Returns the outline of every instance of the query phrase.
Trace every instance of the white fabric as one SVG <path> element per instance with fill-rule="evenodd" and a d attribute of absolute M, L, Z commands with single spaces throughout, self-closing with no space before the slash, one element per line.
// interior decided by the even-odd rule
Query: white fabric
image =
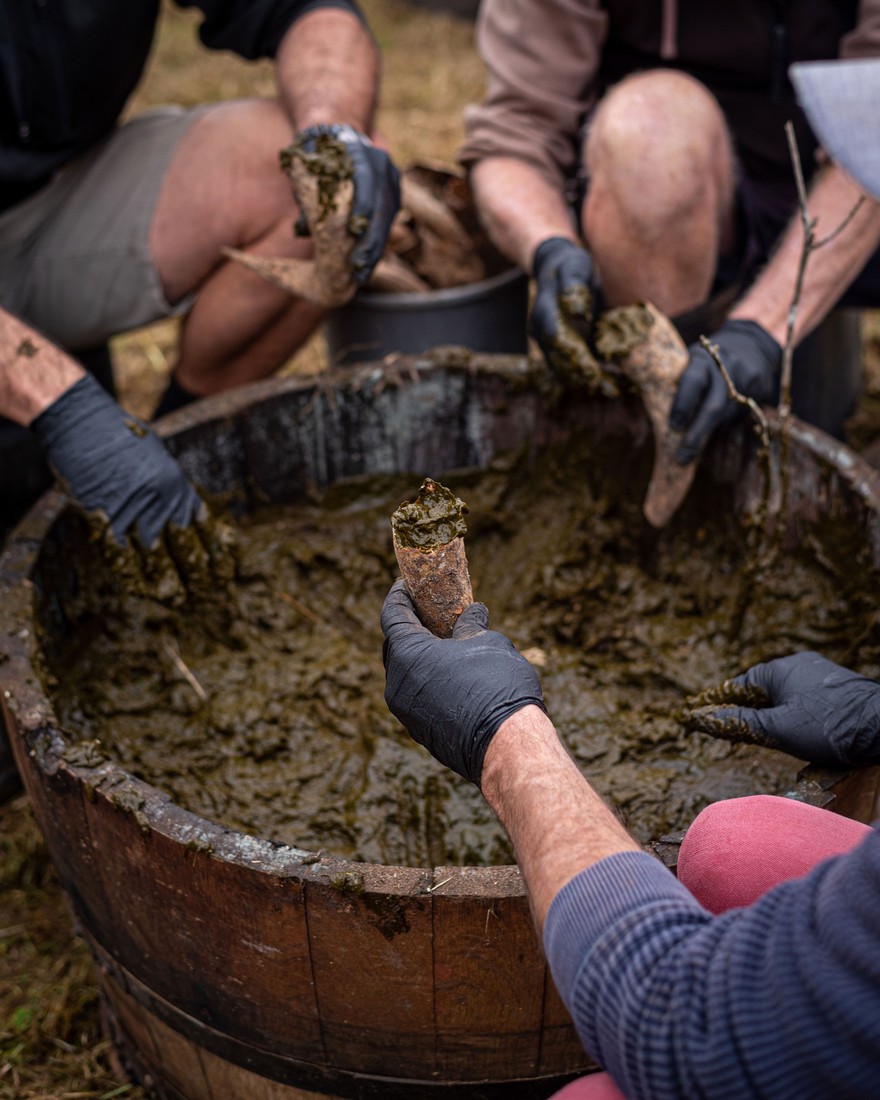
<path fill-rule="evenodd" d="M 817 137 L 829 156 L 873 198 L 880 201 L 880 59 L 869 59 L 802 62 L 794 63 L 789 70 L 799 100 Z"/>

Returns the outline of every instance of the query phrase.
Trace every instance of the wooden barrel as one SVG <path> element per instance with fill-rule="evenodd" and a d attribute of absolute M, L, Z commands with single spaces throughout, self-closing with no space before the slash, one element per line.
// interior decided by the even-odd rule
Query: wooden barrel
<path fill-rule="evenodd" d="M 92 767 L 71 751 L 39 679 L 39 635 L 64 632 L 69 518 L 59 494 L 43 499 L 13 535 L 0 562 L 0 693 L 4 721 L 31 801 L 78 925 L 94 956 L 108 1026 L 128 1066 L 160 1096 L 196 1100 L 291 1100 L 316 1094 L 352 1098 L 541 1098 L 590 1066 L 547 972 L 516 867 L 395 867 L 360 864 L 238 833 L 182 810 L 164 794 L 105 760 Z M 407 358 L 312 380 L 271 381 L 203 402 L 166 420 L 168 443 L 194 481 L 212 492 L 237 495 L 246 510 L 255 501 L 295 501 L 307 484 L 325 485 L 363 474 L 413 471 L 414 483 L 427 472 L 486 467 L 500 455 L 589 432 L 631 491 L 642 494 L 651 465 L 651 434 L 639 402 L 570 395 L 559 403 L 542 368 L 520 357 Z M 845 517 L 873 566 L 880 565 L 880 498 L 876 475 L 851 452 L 814 430 L 795 423 L 788 446 L 784 514 L 788 541 L 802 540 L 830 517 Z M 733 433 L 711 451 L 697 479 L 693 508 L 705 492 L 746 516 L 763 481 L 746 433 Z M 806 769 L 794 795 L 868 821 L 876 814 L 880 768 L 841 774 Z"/>

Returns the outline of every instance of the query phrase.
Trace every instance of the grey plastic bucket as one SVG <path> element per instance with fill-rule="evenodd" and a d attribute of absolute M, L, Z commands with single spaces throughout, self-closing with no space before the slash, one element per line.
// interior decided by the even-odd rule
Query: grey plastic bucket
<path fill-rule="evenodd" d="M 460 287 L 435 290 L 423 293 L 397 293 L 361 292 L 347 305 L 329 316 L 325 329 L 329 358 L 334 367 L 385 359 L 389 354 L 420 354 L 433 347 L 452 345 L 464 346 L 475 352 L 520 355 L 527 352 L 528 277 L 520 268 L 511 268 L 487 279 Z"/>

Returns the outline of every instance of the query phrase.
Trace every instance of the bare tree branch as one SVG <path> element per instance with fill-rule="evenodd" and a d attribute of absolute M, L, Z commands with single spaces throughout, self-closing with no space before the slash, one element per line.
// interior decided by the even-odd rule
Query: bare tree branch
<path fill-rule="evenodd" d="M 700 336 L 699 341 L 711 357 L 720 371 L 727 387 L 730 398 L 747 408 L 751 413 L 756 423 L 756 428 L 761 438 L 762 446 L 769 449 L 770 434 L 768 421 L 762 409 L 753 398 L 745 396 L 737 390 L 720 354 L 720 349 L 705 336 Z"/>
<path fill-rule="evenodd" d="M 852 221 L 859 210 L 866 200 L 866 196 L 862 194 L 841 223 L 835 230 L 815 243 L 814 248 L 818 249 L 830 243 L 844 231 Z"/>
<path fill-rule="evenodd" d="M 860 197 L 838 227 L 825 237 L 817 241 L 815 235 L 817 220 L 809 216 L 806 188 L 793 125 L 789 119 L 784 127 L 797 188 L 800 214 L 804 235 L 804 241 L 799 262 L 794 291 L 789 309 L 783 355 L 780 389 L 779 412 L 783 428 L 791 412 L 791 390 L 794 343 L 794 333 L 807 262 L 813 252 L 834 240 L 849 226 L 865 199 L 864 194 Z"/>

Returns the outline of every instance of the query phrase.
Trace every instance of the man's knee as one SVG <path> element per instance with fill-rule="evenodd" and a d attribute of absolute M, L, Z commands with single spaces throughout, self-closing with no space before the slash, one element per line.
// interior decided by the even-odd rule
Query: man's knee
<path fill-rule="evenodd" d="M 707 202 L 722 211 L 732 203 L 734 172 L 731 140 L 721 108 L 708 89 L 689 75 L 670 70 L 656 70 L 631 76 L 609 89 L 590 122 L 583 154 L 591 186 L 606 187 L 628 205 L 637 219 L 652 215 L 666 222 Z"/>
<path fill-rule="evenodd" d="M 292 141 L 291 126 L 279 104 L 269 99 L 219 103 L 198 117 L 179 143 L 163 180 L 150 225 L 149 246 L 168 300 L 175 303 L 196 289 L 217 266 L 224 246 L 246 248 L 261 240 L 272 255 L 306 253 L 311 246 L 295 241 L 292 228 L 298 213 L 288 178 L 280 167 L 280 151 Z"/>
<path fill-rule="evenodd" d="M 778 883 L 807 874 L 821 860 L 847 851 L 860 842 L 870 831 L 869 827 L 836 814 L 784 797 L 757 795 L 713 803 L 701 812 L 688 830 L 679 855 L 678 878 L 706 908 L 715 913 L 750 904 Z"/>
<path fill-rule="evenodd" d="M 292 206 L 292 194 L 289 182 L 281 167 L 280 153 L 293 139 L 290 123 L 278 100 L 253 100 L 223 102 L 201 118 L 184 139 L 179 155 L 181 171 L 200 174 L 208 187 L 213 174 L 217 175 L 217 191 L 221 199 L 228 196 L 229 203 L 249 201 L 281 210 Z"/>

